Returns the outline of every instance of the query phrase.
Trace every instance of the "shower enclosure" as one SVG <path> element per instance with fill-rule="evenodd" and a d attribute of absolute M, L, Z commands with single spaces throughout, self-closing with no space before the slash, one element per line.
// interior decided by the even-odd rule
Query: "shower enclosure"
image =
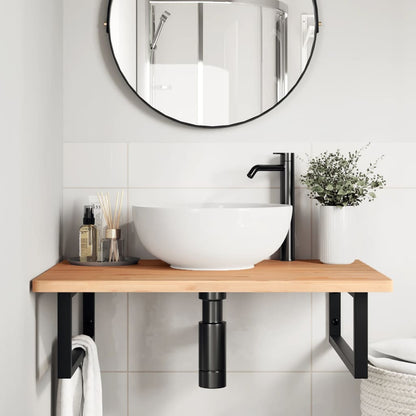
<path fill-rule="evenodd" d="M 175 118 L 197 124 L 229 124 L 262 112 L 275 105 L 288 92 L 287 57 L 287 23 L 288 9 L 284 3 L 274 0 L 233 1 L 211 0 L 207 1 L 165 0 L 150 0 L 148 6 L 148 41 L 145 46 L 149 52 L 138 65 L 144 71 L 137 71 L 137 86 L 142 90 L 137 92 L 146 98 L 150 105 Z"/>

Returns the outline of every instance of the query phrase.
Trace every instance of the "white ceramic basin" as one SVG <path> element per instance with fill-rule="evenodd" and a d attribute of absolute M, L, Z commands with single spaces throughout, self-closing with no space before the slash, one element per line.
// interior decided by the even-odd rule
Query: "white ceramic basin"
<path fill-rule="evenodd" d="M 257 204 L 188 204 L 147 207 L 133 206 L 133 216 L 136 230 L 141 241 L 145 248 L 156 257 L 170 264 L 172 268 L 191 270 L 235 270 L 252 268 L 257 263 L 267 258 L 279 248 L 287 235 L 292 214 L 292 206 L 287 205 Z"/>

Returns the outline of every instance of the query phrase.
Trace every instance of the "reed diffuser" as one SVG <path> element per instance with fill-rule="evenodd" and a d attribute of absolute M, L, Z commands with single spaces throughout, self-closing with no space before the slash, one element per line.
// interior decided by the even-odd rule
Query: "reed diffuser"
<path fill-rule="evenodd" d="M 103 213 L 105 221 L 107 225 L 105 236 L 106 240 L 109 241 L 108 256 L 108 262 L 119 262 L 122 258 L 122 250 L 120 236 L 121 236 L 120 225 L 120 220 L 124 190 L 121 193 L 117 192 L 116 203 L 113 211 L 109 194 L 110 193 L 98 193 L 98 197 Z"/>

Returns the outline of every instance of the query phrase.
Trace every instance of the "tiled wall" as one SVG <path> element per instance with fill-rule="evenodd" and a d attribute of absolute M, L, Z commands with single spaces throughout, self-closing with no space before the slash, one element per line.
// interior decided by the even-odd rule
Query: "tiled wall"
<path fill-rule="evenodd" d="M 97 296 L 97 339 L 103 376 L 105 416 L 143 415 L 156 416 L 202 415 L 283 416 L 359 416 L 359 382 L 353 380 L 327 342 L 326 325 L 326 299 L 324 294 L 287 294 L 230 294 L 225 302 L 225 317 L 228 327 L 228 387 L 222 390 L 210 391 L 197 388 L 197 323 L 201 314 L 200 302 L 195 294 L 103 294 Z M 139 244 L 131 219 L 131 205 L 148 203 L 218 201 L 227 202 L 277 202 L 279 184 L 275 174 L 260 173 L 252 181 L 245 176 L 252 164 L 271 162 L 274 151 L 293 151 L 304 159 L 306 155 L 338 148 L 345 150 L 360 147 L 363 143 L 255 143 L 247 143 L 120 143 L 64 143 L 64 222 L 63 247 L 65 256 L 77 253 L 77 232 L 82 216 L 82 205 L 88 202 L 88 196 L 102 190 L 113 192 L 125 189 L 123 217 L 129 255 L 150 256 Z M 360 258 L 393 278 L 395 286 L 394 294 L 372 294 L 369 301 L 370 321 L 370 340 L 415 335 L 416 315 L 411 309 L 416 286 L 414 256 L 416 177 L 412 169 L 416 145 L 403 143 L 374 143 L 367 153 L 367 160 L 375 159 L 381 154 L 386 154 L 379 167 L 388 182 L 388 188 L 380 192 L 376 201 L 357 209 L 356 242 Z M 297 181 L 297 225 L 296 242 L 298 259 L 316 257 L 317 221 L 318 210 Z M 351 315 L 351 302 L 346 295 L 343 307 L 347 317 Z M 297 160 L 297 177 L 304 168 L 304 161 Z M 344 329 L 347 339 L 352 335 L 349 321 Z"/>
<path fill-rule="evenodd" d="M 63 250 L 66 255 L 75 254 L 82 206 L 98 190 L 125 190 L 125 208 L 123 213 L 129 253 L 146 257 L 132 226 L 130 208 L 135 204 L 177 201 L 242 201 L 277 202 L 278 186 L 275 175 L 262 173 L 250 181 L 245 174 L 253 164 L 270 162 L 274 151 L 293 151 L 300 155 L 337 147 L 348 148 L 343 142 L 375 140 L 370 152 L 370 159 L 384 152 L 386 156 L 381 165 L 389 184 L 375 202 L 358 209 L 356 238 L 359 257 L 395 279 L 395 293 L 370 295 L 370 339 L 415 335 L 416 315 L 412 309 L 416 270 L 412 260 L 414 254 L 416 178 L 413 168 L 416 145 L 402 142 L 416 141 L 413 124 L 416 84 L 413 40 L 416 35 L 414 0 L 403 0 L 396 5 L 392 20 L 390 0 L 319 1 L 321 26 L 316 50 L 309 69 L 294 93 L 277 109 L 250 123 L 227 129 L 195 129 L 164 119 L 140 102 L 121 78 L 113 60 L 103 23 L 106 19 L 107 3 L 100 0 L 64 0 L 63 24 L 64 68 L 64 219 Z M 228 388 L 216 392 L 197 388 L 197 323 L 200 318 L 200 305 L 196 295 L 188 294 L 97 295 L 97 340 L 102 364 L 106 416 L 146 415 L 153 416 L 234 415 L 253 416 L 359 416 L 359 383 L 353 380 L 326 341 L 326 301 L 324 294 L 230 294 L 225 302 L 225 312 L 228 328 Z M 297 183 L 297 255 L 304 258 L 316 257 L 317 209 Z M 380 30 L 383 26 L 391 29 L 380 43 Z M 346 295 L 345 312 L 351 315 L 351 302 Z M 346 325 L 345 334 L 351 335 L 350 325 Z"/>

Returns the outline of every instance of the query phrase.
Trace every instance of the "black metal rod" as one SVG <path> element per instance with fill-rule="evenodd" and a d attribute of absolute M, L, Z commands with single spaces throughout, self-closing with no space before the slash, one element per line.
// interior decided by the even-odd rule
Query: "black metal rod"
<path fill-rule="evenodd" d="M 222 302 L 226 297 L 226 293 L 214 292 L 204 292 L 198 294 L 203 303 L 202 308 L 202 320 L 199 324 L 199 386 L 203 388 L 215 389 L 226 387 L 226 323 L 222 319 Z"/>
<path fill-rule="evenodd" d="M 85 356 L 85 351 L 80 348 L 72 349 L 72 297 L 76 294 L 68 293 L 58 293 L 58 326 L 57 331 L 58 337 L 57 341 L 58 347 L 57 355 L 58 369 L 58 378 L 71 378 L 76 370 L 81 366 Z M 95 328 L 95 293 L 83 293 L 83 314 L 82 318 L 83 324 L 83 333 L 94 338 Z"/>
<path fill-rule="evenodd" d="M 247 174 L 247 176 L 251 179 L 255 176 L 257 172 L 262 171 L 272 172 L 270 171 L 278 172 L 283 172 L 284 170 L 284 165 L 282 164 L 280 165 L 257 165 L 253 166 Z"/>
<path fill-rule="evenodd" d="M 354 326 L 354 331 L 353 350 L 348 344 L 341 335 L 341 297 L 340 293 L 329 293 L 329 341 L 335 350 L 351 373 L 356 379 L 364 379 L 368 377 L 368 293 L 351 293 L 354 299 L 354 314 L 353 318 Z"/>
<path fill-rule="evenodd" d="M 330 318 L 329 327 L 329 335 L 333 337 L 337 337 L 341 336 L 341 293 L 331 293 L 329 296 L 329 314 Z"/>
<path fill-rule="evenodd" d="M 368 378 L 368 293 L 355 293 L 354 297 L 354 364 L 355 378 Z"/>
<path fill-rule="evenodd" d="M 84 293 L 83 296 L 83 334 L 90 336 L 93 340 L 95 336 L 95 293 Z"/>
<path fill-rule="evenodd" d="M 58 349 L 57 347 L 58 367 L 58 378 L 72 378 L 72 302 L 72 297 L 71 293 L 58 293 L 58 318 L 57 339 Z"/>
<path fill-rule="evenodd" d="M 286 261 L 291 261 L 295 260 L 295 185 L 294 181 L 295 163 L 295 158 L 294 153 L 273 153 L 281 156 L 281 163 L 284 168 L 281 172 L 280 191 L 280 199 L 282 204 L 292 205 L 293 209 L 292 216 L 288 233 L 281 247 L 281 260 Z"/>
<path fill-rule="evenodd" d="M 77 369 L 82 366 L 83 361 L 85 357 L 85 351 L 80 348 L 76 348 L 72 350 L 71 359 L 72 363 L 71 368 L 71 377 L 63 377 L 66 378 L 71 378 Z"/>

